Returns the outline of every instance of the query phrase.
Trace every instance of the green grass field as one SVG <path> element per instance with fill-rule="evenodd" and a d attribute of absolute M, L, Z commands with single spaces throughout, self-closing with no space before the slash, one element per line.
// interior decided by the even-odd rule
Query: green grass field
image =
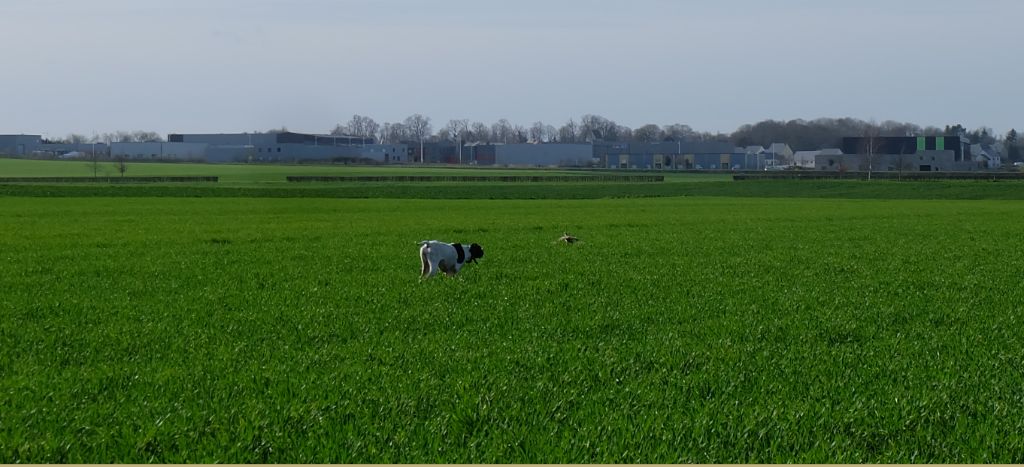
<path fill-rule="evenodd" d="M 190 187 L 88 187 L 41 196 L 35 188 L 0 186 L 0 324 L 0 462 L 409 463 L 749 462 L 1024 463 L 1024 343 L 1021 338 L 1024 253 L 1014 246 L 1024 218 L 1024 203 L 1014 199 L 912 199 L 912 188 L 937 198 L 1013 198 L 1015 183 L 952 182 L 915 184 L 823 182 L 743 185 L 723 182 L 646 184 L 624 195 L 599 183 L 591 188 L 553 185 L 525 188 L 478 185 L 466 197 L 488 198 L 487 190 L 535 190 L 541 199 L 430 199 L 445 187 L 362 188 L 372 199 L 336 199 L 342 188 L 255 190 L 248 181 L 214 194 L 158 197 L 160 191 Z M 420 281 L 416 242 L 424 238 L 481 243 L 486 256 L 455 277 Z M 664 186 L 703 187 L 714 195 L 660 193 Z M 572 246 L 553 243 L 566 230 L 584 241 Z M 589 199 L 556 199 L 570 192 Z"/>

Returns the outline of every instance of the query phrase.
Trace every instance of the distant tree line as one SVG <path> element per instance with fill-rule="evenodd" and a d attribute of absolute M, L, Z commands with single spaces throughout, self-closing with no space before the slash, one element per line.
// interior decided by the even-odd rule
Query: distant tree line
<path fill-rule="evenodd" d="M 728 142 L 741 147 L 756 145 L 764 147 L 777 142 L 786 143 L 795 151 L 840 147 L 843 137 L 867 135 L 880 136 L 924 136 L 957 135 L 966 137 L 973 143 L 989 144 L 998 147 L 1010 160 L 1020 160 L 1024 155 L 1024 144 L 1013 129 L 1003 136 L 995 135 L 992 129 L 985 127 L 969 130 L 959 124 L 947 125 L 942 128 L 888 120 L 880 123 L 852 118 L 822 118 L 811 120 L 796 119 L 787 121 L 769 120 L 743 125 L 730 134 L 696 131 L 688 125 L 679 123 L 664 125 L 646 124 L 634 129 L 598 115 L 587 114 L 578 119 L 571 119 L 558 127 L 538 121 L 526 126 L 501 119 L 491 124 L 463 119 L 450 120 L 435 131 L 430 118 L 416 113 L 400 122 L 388 122 L 381 124 L 369 117 L 356 114 L 348 123 L 336 125 L 330 133 L 369 137 L 385 143 L 434 142 L 528 143 L 583 143 L 597 140 L 636 142 L 679 141 L 709 141 Z"/>
<path fill-rule="evenodd" d="M 697 132 L 687 125 L 675 124 L 661 126 L 650 124 L 634 129 L 598 115 L 586 114 L 578 120 L 571 119 L 559 127 L 539 121 L 529 125 L 515 124 L 504 118 L 490 124 L 460 119 L 449 120 L 446 124 L 435 131 L 430 118 L 417 113 L 399 122 L 377 123 L 374 119 L 357 114 L 346 124 L 337 124 L 330 134 L 342 134 L 374 138 L 383 143 L 418 142 L 452 142 L 509 143 L 583 143 L 597 140 L 650 142 L 661 141 L 729 141 L 730 135 L 718 133 Z"/>
<path fill-rule="evenodd" d="M 728 142 L 741 147 L 756 145 L 764 147 L 777 142 L 788 144 L 794 151 L 841 147 L 841 138 L 852 136 L 923 136 L 956 135 L 965 136 L 972 142 L 992 145 L 1000 149 L 1010 161 L 1024 160 L 1024 141 L 1013 128 L 1001 137 L 985 126 L 970 131 L 958 123 L 941 128 L 930 126 L 924 127 L 911 123 L 888 121 L 879 123 L 852 118 L 822 118 L 811 120 L 796 119 L 787 121 L 769 120 L 743 125 L 730 134 L 696 131 L 688 125 L 677 123 L 665 125 L 646 124 L 634 129 L 598 115 L 587 114 L 578 119 L 570 119 L 559 127 L 539 121 L 526 126 L 501 119 L 492 124 L 464 119 L 451 120 L 435 130 L 430 118 L 419 114 L 414 114 L 399 122 L 378 123 L 373 118 L 356 114 L 347 123 L 335 125 L 330 134 L 361 136 L 389 144 L 426 142 L 479 143 L 583 143 L 599 140 L 637 142 L 680 141 L 707 141 Z M 89 136 L 71 134 L 64 138 L 48 139 L 51 143 L 163 142 L 164 138 L 154 131 L 119 131 Z M 270 133 L 289 131 L 286 127 L 264 131 Z"/>
<path fill-rule="evenodd" d="M 44 138 L 43 143 L 60 144 L 84 144 L 99 143 L 126 142 L 165 142 L 164 138 L 158 133 L 150 131 L 145 131 L 137 130 L 135 131 L 119 131 L 108 133 L 95 134 L 90 137 L 84 135 L 72 133 L 62 138 Z"/>

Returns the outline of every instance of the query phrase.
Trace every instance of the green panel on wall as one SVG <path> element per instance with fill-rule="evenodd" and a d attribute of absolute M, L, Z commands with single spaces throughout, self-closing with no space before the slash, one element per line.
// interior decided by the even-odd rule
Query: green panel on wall
<path fill-rule="evenodd" d="M 920 151 L 924 151 L 926 147 L 926 138 L 924 137 L 917 137 L 917 150 Z"/>
<path fill-rule="evenodd" d="M 936 137 L 936 150 L 944 150 L 944 146 L 945 138 L 943 137 Z"/>

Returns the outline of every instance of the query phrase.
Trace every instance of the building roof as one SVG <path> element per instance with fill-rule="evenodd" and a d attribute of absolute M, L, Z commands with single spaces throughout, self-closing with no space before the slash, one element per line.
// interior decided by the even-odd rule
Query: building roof
<path fill-rule="evenodd" d="M 770 152 L 778 154 L 792 154 L 792 149 L 785 143 L 773 143 L 765 149 L 765 152 Z"/>
<path fill-rule="evenodd" d="M 971 154 L 976 157 L 983 157 L 990 160 L 1001 158 L 1001 155 L 997 148 L 989 144 L 971 144 Z"/>

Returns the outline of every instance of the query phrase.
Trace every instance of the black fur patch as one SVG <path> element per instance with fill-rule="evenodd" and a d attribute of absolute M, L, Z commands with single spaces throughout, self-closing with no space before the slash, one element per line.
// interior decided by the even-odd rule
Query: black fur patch
<path fill-rule="evenodd" d="M 457 264 L 461 264 L 465 262 L 465 251 L 460 243 L 455 243 L 451 245 L 456 249 L 457 255 Z"/>
<path fill-rule="evenodd" d="M 470 256 L 471 260 L 475 261 L 475 260 L 484 257 L 484 252 L 482 248 L 479 244 L 474 243 L 469 247 Z"/>

